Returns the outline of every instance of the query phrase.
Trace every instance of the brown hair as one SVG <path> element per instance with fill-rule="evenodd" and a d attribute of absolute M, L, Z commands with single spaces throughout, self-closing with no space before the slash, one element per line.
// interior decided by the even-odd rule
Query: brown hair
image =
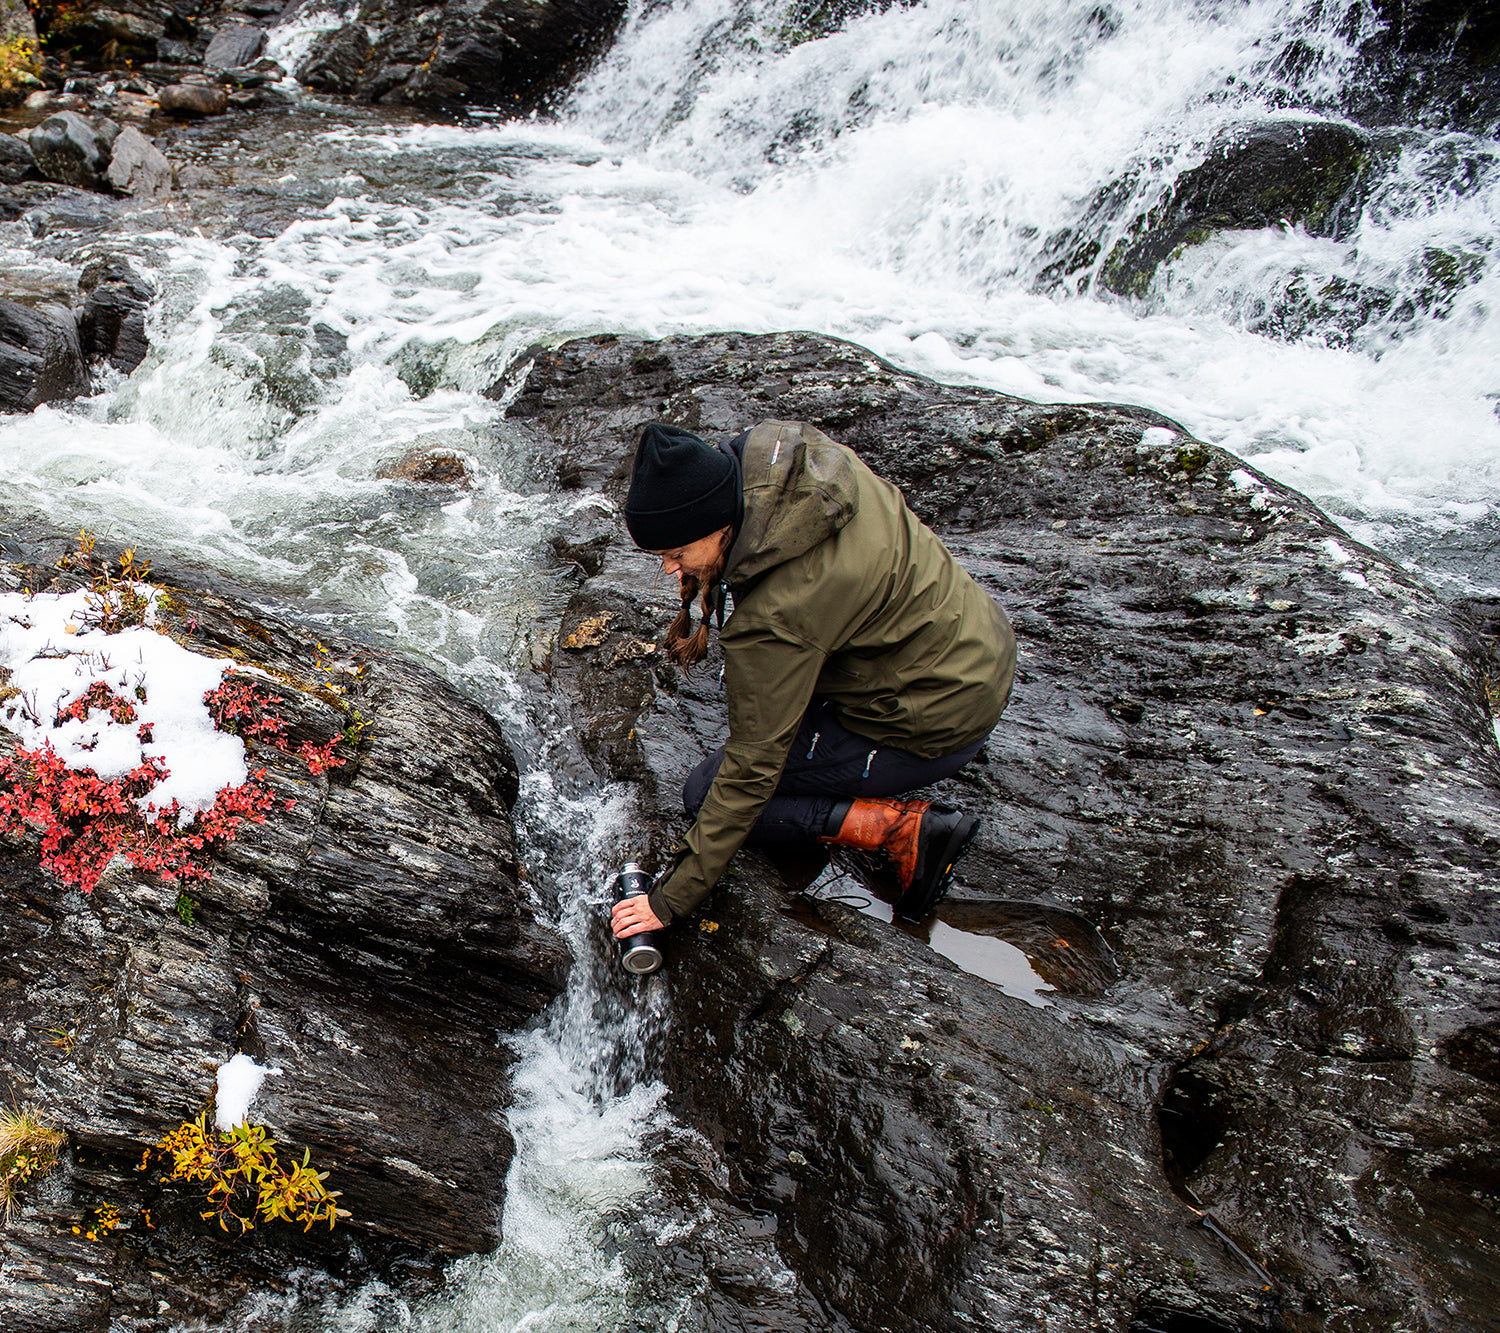
<path fill-rule="evenodd" d="M 707 655 L 710 618 L 721 605 L 720 581 L 735 534 L 731 528 L 723 535 L 719 553 L 701 585 L 696 575 L 687 575 L 681 582 L 681 608 L 666 632 L 665 650 L 671 660 L 681 666 L 692 667 Z M 692 602 L 701 593 L 702 619 L 696 629 L 692 630 Z"/>

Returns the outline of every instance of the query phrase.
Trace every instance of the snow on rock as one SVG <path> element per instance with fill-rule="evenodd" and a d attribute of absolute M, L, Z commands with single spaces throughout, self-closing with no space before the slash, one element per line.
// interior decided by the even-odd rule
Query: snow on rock
<path fill-rule="evenodd" d="M 259 1066 L 249 1055 L 239 1053 L 218 1068 L 215 1104 L 215 1126 L 224 1133 L 246 1120 L 250 1104 L 254 1101 L 265 1078 L 283 1074 L 283 1069 Z"/>
<path fill-rule="evenodd" d="M 0 672 L 8 672 L 8 695 L 0 705 L 0 725 L 16 734 L 28 749 L 48 743 L 71 769 L 90 769 L 106 780 L 122 777 L 152 756 L 160 758 L 169 773 L 144 796 L 141 805 L 163 808 L 178 800 L 184 821 L 211 807 L 222 788 L 244 784 L 248 775 L 243 741 L 216 728 L 202 697 L 219 686 L 232 662 L 198 655 L 151 628 L 155 602 L 147 612 L 147 625 L 113 633 L 87 628 L 90 592 L 66 594 L 0 593 Z M 56 719 L 99 680 L 134 708 L 134 720 L 119 723 L 104 710 L 91 709 L 85 718 Z"/>

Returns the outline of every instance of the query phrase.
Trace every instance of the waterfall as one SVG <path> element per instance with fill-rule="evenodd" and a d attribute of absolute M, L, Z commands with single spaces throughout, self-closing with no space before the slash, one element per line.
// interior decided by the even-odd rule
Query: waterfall
<path fill-rule="evenodd" d="M 568 119 L 664 171 L 689 175 L 703 195 L 690 206 L 704 247 L 674 242 L 674 265 L 714 270 L 741 295 L 735 326 L 804 326 L 848 336 L 911 368 L 1041 399 L 1113 400 L 1151 405 L 1314 497 L 1352 530 L 1444 583 L 1483 590 L 1500 582 L 1493 541 L 1500 449 L 1500 332 L 1495 324 L 1500 171 L 1494 138 L 1423 125 L 1385 125 L 1372 138 L 1368 191 L 1335 240 L 1294 225 L 1221 233 L 1163 266 L 1145 293 L 1123 300 L 1099 286 L 1109 247 L 1162 200 L 1223 134 L 1289 120 L 1338 125 L 1364 95 L 1358 49 L 1381 25 L 1370 5 L 1274 0 L 1231 5 L 1154 0 L 1109 4 L 944 0 L 868 13 L 827 36 L 798 44 L 790 17 L 807 6 L 703 3 L 637 7 L 615 52 L 575 96 Z M 1098 241 L 1093 264 L 1055 274 L 1057 253 L 1080 239 Z M 768 288 L 799 308 L 767 310 Z"/>

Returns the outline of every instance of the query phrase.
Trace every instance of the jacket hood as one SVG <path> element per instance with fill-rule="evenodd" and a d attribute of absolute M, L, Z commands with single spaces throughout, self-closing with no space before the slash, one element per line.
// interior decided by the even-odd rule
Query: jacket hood
<path fill-rule="evenodd" d="M 728 558 L 725 577 L 732 584 L 754 578 L 826 541 L 849 522 L 858 509 L 858 484 L 850 452 L 813 427 L 799 422 L 767 421 L 754 427 L 730 446 L 742 460 L 744 509 L 743 520 Z"/>

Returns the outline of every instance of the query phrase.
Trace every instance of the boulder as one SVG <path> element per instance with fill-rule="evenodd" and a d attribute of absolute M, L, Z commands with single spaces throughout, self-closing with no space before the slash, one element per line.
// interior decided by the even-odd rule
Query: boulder
<path fill-rule="evenodd" d="M 307 57 L 295 72 L 297 80 L 307 86 L 323 91 L 346 93 L 354 91 L 372 48 L 372 42 L 364 24 L 349 23 L 316 39 L 309 49 Z"/>
<path fill-rule="evenodd" d="M 12 134 L 0 134 L 0 183 L 13 184 L 38 175 L 35 159 L 28 142 Z"/>
<path fill-rule="evenodd" d="M 388 653 L 296 629 L 217 594 L 169 586 L 160 627 L 190 650 L 257 668 L 292 744 L 333 745 L 335 763 L 315 766 L 284 750 L 252 744 L 275 799 L 264 825 L 247 824 L 215 856 L 210 881 L 175 883 L 116 862 L 86 898 L 37 867 L 35 835 L 0 839 L 0 1097 L 33 1100 L 67 1130 L 72 1148 L 42 1189 L 27 1189 L 5 1238 L 0 1274 L 0 1326 L 32 1333 L 102 1333 L 127 1315 L 155 1328 L 223 1317 L 223 1307 L 302 1259 L 345 1267 L 494 1248 L 513 1143 L 503 1121 L 512 1055 L 495 1037 L 530 1021 L 560 988 L 569 955 L 519 882 L 509 806 L 517 792 L 517 768 L 494 720 L 427 669 Z M 171 1187 L 137 1171 L 143 1149 L 200 1112 L 213 1094 L 216 1068 L 238 1051 L 283 1072 L 266 1080 L 250 1116 L 277 1139 L 284 1163 L 308 1153 L 352 1215 L 331 1231 L 262 1221 L 246 1245 L 201 1221 L 204 1187 Z M 53 562 L 61 544 L 21 538 L 37 565 L 0 567 L 0 587 L 76 586 Z M 96 1242 L 71 1233 L 108 1203 L 123 1223 Z"/>
<path fill-rule="evenodd" d="M 197 117 L 223 114 L 229 107 L 229 95 L 220 87 L 194 83 L 169 85 L 161 89 L 158 95 L 158 107 L 163 114 L 191 117 Z"/>
<path fill-rule="evenodd" d="M 563 86 L 608 44 L 624 15 L 624 0 L 498 0 L 482 5 L 454 0 L 436 7 L 419 0 L 364 0 L 357 21 L 378 33 L 357 90 L 364 99 L 428 106 L 459 105 L 499 106 L 518 112 L 535 108 Z"/>
<path fill-rule="evenodd" d="M 107 136 L 92 122 L 73 111 L 62 111 L 49 117 L 33 129 L 28 140 L 39 173 L 46 179 L 88 190 L 106 189 L 106 175 L 111 155 L 111 147 Z"/>
<path fill-rule="evenodd" d="M 106 177 L 109 184 L 119 193 L 146 199 L 153 199 L 169 193 L 172 187 L 172 168 L 167 158 L 140 130 L 128 126 L 115 138 Z"/>
<path fill-rule="evenodd" d="M 126 1 L 118 4 L 82 8 L 63 36 L 68 45 L 83 53 L 101 52 L 111 44 L 115 44 L 115 54 L 134 54 L 150 58 L 157 53 L 158 47 L 169 31 L 179 20 L 168 4 L 151 4 L 148 0 Z"/>
<path fill-rule="evenodd" d="M 715 1145 L 735 1201 L 774 1216 L 779 1254 L 838 1323 L 898 1331 L 1009 1328 L 1434 1330 L 1489 1327 L 1500 1299 L 1493 1157 L 1500 1111 L 1492 953 L 1500 918 L 1500 759 L 1482 682 L 1496 667 L 1477 624 L 1390 560 L 1354 541 L 1304 498 L 1142 408 L 1037 404 L 906 374 L 860 348 L 806 335 L 721 335 L 650 342 L 602 336 L 530 352 L 505 379 L 511 420 L 534 434 L 539 459 L 573 438 L 593 441 L 592 467 L 570 479 L 620 500 L 640 424 L 664 418 L 719 440 L 768 415 L 811 420 L 889 477 L 1012 616 L 1021 645 L 1014 699 L 978 762 L 939 791 L 985 819 L 931 936 L 1015 917 L 1016 900 L 1097 926 L 1120 969 L 1079 987 L 1057 971 L 1040 1009 L 961 969 L 909 933 L 827 897 L 796 897 L 810 877 L 745 851 L 698 916 L 670 934 L 663 1058 L 674 1111 Z M 724 733 L 715 660 L 685 675 L 652 650 L 676 606 L 646 559 L 620 535 L 587 565 L 550 660 L 550 695 L 598 779 L 637 783 L 642 818 L 628 851 L 652 859 L 681 834 L 681 778 Z M 889 884 L 848 862 L 834 870 L 888 896 Z M 733 1265 L 702 1272 L 714 1291 L 742 1280 Z M 1016 943 L 1036 955 L 1058 946 L 1032 929 Z"/>
<path fill-rule="evenodd" d="M 72 314 L 54 306 L 29 307 L 0 297 L 0 412 L 28 412 L 41 404 L 67 400 L 89 392 L 90 379 Z"/>
<path fill-rule="evenodd" d="M 134 371 L 144 358 L 149 347 L 145 324 L 146 310 L 155 293 L 154 286 L 137 272 L 127 259 L 114 258 L 91 263 L 80 276 L 79 289 L 84 299 L 79 319 L 79 331 L 82 349 L 86 356 L 104 360 L 126 375 Z"/>
<path fill-rule="evenodd" d="M 210 39 L 203 58 L 204 69 L 213 71 L 245 68 L 253 64 L 266 49 L 266 32 L 262 27 L 243 23 L 231 23 L 218 28 Z"/>
<path fill-rule="evenodd" d="M 1209 148 L 1205 162 L 1184 172 L 1161 202 L 1140 217 L 1106 257 L 1099 278 L 1107 289 L 1120 295 L 1144 296 L 1159 266 L 1185 248 L 1202 243 L 1221 231 L 1296 225 L 1315 235 L 1341 237 L 1357 222 L 1361 187 L 1371 162 L 1373 147 L 1368 135 L 1356 128 L 1332 122 L 1290 121 L 1256 125 L 1221 137 Z"/>

